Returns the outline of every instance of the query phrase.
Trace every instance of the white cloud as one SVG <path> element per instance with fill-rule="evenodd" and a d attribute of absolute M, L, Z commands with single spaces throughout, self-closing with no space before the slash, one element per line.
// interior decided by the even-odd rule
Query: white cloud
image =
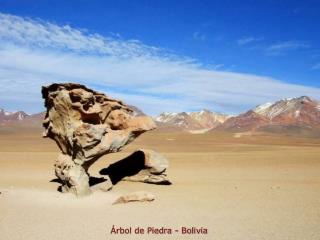
<path fill-rule="evenodd" d="M 262 41 L 263 39 L 264 38 L 259 38 L 250 36 L 248 37 L 243 37 L 237 40 L 238 45 L 246 45 L 250 43 L 255 42 Z"/>
<path fill-rule="evenodd" d="M 87 33 L 86 30 L 81 30 L 73 28 L 68 25 L 60 26 L 39 20 L 36 20 L 0 13 L 0 38 L 15 44 L 20 44 L 35 48 L 39 48 L 67 50 L 80 53 L 93 54 L 116 55 L 124 58 L 143 55 L 154 54 L 161 49 L 144 45 L 137 40 L 123 41 L 109 37 L 104 37 L 100 35 Z M 120 34 L 112 34 L 119 38 Z"/>
<path fill-rule="evenodd" d="M 284 41 L 286 42 L 282 42 L 274 44 L 268 47 L 266 50 L 267 55 L 276 56 L 280 55 L 284 55 L 286 52 L 294 50 L 305 49 L 310 47 L 307 43 L 299 41 Z"/>
<path fill-rule="evenodd" d="M 34 112 L 42 110 L 42 100 L 40 94 L 41 85 L 57 82 L 80 82 L 114 97 L 118 97 L 131 104 L 135 105 L 150 114 L 156 114 L 163 111 L 185 111 L 206 108 L 218 111 L 233 113 L 246 110 L 258 104 L 283 98 L 302 95 L 319 96 L 320 89 L 286 83 L 268 77 L 206 69 L 194 60 L 183 57 L 175 56 L 161 49 L 145 45 L 138 41 L 130 41 L 93 34 L 67 26 L 59 26 L 41 21 L 27 19 L 10 15 L 0 14 L 0 102 L 2 107 L 13 108 Z"/>

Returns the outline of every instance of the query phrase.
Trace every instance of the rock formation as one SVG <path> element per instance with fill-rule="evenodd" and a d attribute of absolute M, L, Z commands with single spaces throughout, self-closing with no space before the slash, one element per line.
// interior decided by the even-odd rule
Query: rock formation
<path fill-rule="evenodd" d="M 112 164 L 107 168 L 101 169 L 100 174 L 109 176 L 112 183 L 115 184 L 121 180 L 136 182 L 140 182 L 153 184 L 170 185 L 171 183 L 167 177 L 166 171 L 169 164 L 167 159 L 162 155 L 152 150 L 146 149 L 139 149 L 133 153 L 129 156 L 119 161 Z"/>
<path fill-rule="evenodd" d="M 127 144 L 128 144 L 141 134 L 155 128 L 155 124 L 151 118 L 147 116 L 134 116 L 133 111 L 121 101 L 113 99 L 101 93 L 92 90 L 80 84 L 65 83 L 63 84 L 53 84 L 42 88 L 42 95 L 45 100 L 45 106 L 47 110 L 43 124 L 45 129 L 44 136 L 53 139 L 57 144 L 61 152 L 55 164 L 55 174 L 62 183 L 62 190 L 66 192 L 69 191 L 74 193 L 78 196 L 90 194 L 88 168 L 102 156 L 106 154 L 120 151 Z M 160 176 L 158 173 L 161 169 L 154 168 L 154 172 Z M 153 169 L 152 160 L 150 160 L 150 169 Z M 158 161 L 156 157 L 154 161 Z"/>

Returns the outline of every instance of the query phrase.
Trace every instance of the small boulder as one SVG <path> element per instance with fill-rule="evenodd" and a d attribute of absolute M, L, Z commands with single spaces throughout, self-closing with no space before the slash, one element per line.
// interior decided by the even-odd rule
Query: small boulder
<path fill-rule="evenodd" d="M 133 202 L 149 202 L 154 200 L 155 198 L 155 197 L 152 193 L 144 191 L 138 191 L 130 194 L 119 197 L 113 204 L 117 204 Z"/>

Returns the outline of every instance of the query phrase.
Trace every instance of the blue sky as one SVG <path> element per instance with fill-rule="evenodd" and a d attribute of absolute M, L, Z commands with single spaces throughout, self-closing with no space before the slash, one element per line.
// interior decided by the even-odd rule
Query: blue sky
<path fill-rule="evenodd" d="M 318 30 L 320 5 L 320 1 L 287 1 L 283 0 L 263 1 L 116 1 L 0 1 L 0 94 L 0 106 L 9 109 L 24 109 L 30 112 L 42 111 L 42 102 L 39 92 L 40 86 L 55 81 L 71 81 L 80 82 L 136 105 L 148 113 L 154 115 L 164 111 L 189 111 L 207 108 L 216 111 L 231 113 L 239 113 L 258 104 L 286 97 L 308 95 L 319 99 L 320 89 L 320 34 Z M 21 85 L 27 86 L 21 89 Z"/>

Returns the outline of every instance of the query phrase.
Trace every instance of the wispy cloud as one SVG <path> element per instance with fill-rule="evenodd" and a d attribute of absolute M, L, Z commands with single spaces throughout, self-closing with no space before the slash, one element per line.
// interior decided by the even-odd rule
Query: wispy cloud
<path fill-rule="evenodd" d="M 284 55 L 289 51 L 299 50 L 308 48 L 310 47 L 309 44 L 306 43 L 301 41 L 286 41 L 284 42 L 280 42 L 267 47 L 266 52 L 267 55 L 276 56 L 280 55 Z"/>
<path fill-rule="evenodd" d="M 2 41 L 6 41 L 13 44 L 39 49 L 71 51 L 76 53 L 87 54 L 100 54 L 113 56 L 114 55 L 125 58 L 149 54 L 150 55 L 156 54 L 160 49 L 142 44 L 139 40 L 121 41 L 119 33 L 112 33 L 111 35 L 117 38 L 108 37 L 104 37 L 100 35 L 87 33 L 87 31 L 73 28 L 68 25 L 60 26 L 47 22 L 25 18 L 25 19 L 18 16 L 9 15 L 0 13 L 0 22 L 1 26 L 0 31 L 0 36 Z"/>
<path fill-rule="evenodd" d="M 311 69 L 316 70 L 320 70 L 320 62 L 315 64 L 311 67 Z"/>
<path fill-rule="evenodd" d="M 104 92 L 111 96 L 120 98 L 131 104 L 135 105 L 150 114 L 156 114 L 163 111 L 187 111 L 191 109 L 207 108 L 223 112 L 235 113 L 264 102 L 275 100 L 279 98 L 302 95 L 319 96 L 320 89 L 311 87 L 291 84 L 267 77 L 240 73 L 228 72 L 215 69 L 209 70 L 196 61 L 189 58 L 173 55 L 162 49 L 146 45 L 136 40 L 127 41 L 117 37 L 107 37 L 74 28 L 70 26 L 59 26 L 51 23 L 4 14 L 0 14 L 0 102 L 2 107 L 21 109 L 33 112 L 42 110 L 42 100 L 40 94 L 41 85 L 57 82 L 79 82 Z"/>
<path fill-rule="evenodd" d="M 262 41 L 264 39 L 261 37 L 257 38 L 257 37 L 248 36 L 250 37 L 243 37 L 237 40 L 237 44 L 240 45 L 246 45 L 250 43 Z"/>
<path fill-rule="evenodd" d="M 207 40 L 206 39 L 206 35 L 202 33 L 198 32 L 194 32 L 192 36 L 194 38 L 192 39 L 203 41 Z"/>

